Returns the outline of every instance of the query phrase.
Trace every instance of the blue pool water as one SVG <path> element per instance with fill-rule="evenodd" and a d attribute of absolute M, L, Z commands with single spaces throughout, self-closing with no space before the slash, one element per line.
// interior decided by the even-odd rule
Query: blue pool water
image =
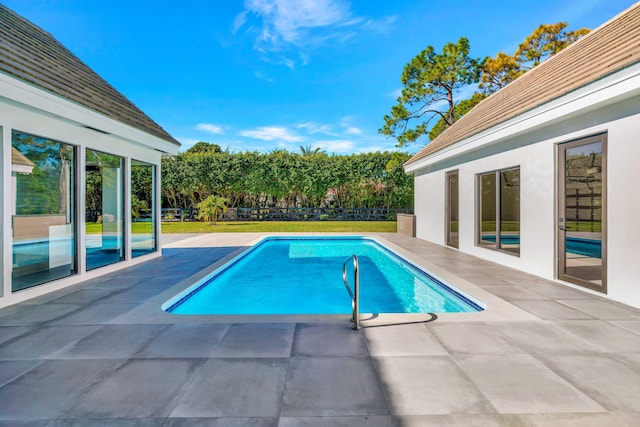
<path fill-rule="evenodd" d="M 596 258 L 602 258 L 602 244 L 601 240 L 572 237 L 566 236 L 566 248 L 567 252 L 580 255 Z M 501 242 L 505 244 L 520 244 L 520 235 L 505 235 L 501 237 Z M 483 235 L 482 240 L 494 242 L 496 241 L 496 235 Z"/>
<path fill-rule="evenodd" d="M 344 238 L 287 238 L 273 237 L 264 240 L 163 305 L 163 310 L 178 314 L 347 314 L 351 312 L 351 301 L 342 279 L 343 262 L 354 254 L 358 255 L 360 278 L 360 312 L 365 313 L 421 313 L 482 311 L 481 305 L 458 291 L 422 271 L 371 239 L 354 237 Z M 348 278 L 353 286 L 353 266 L 349 261 Z"/>

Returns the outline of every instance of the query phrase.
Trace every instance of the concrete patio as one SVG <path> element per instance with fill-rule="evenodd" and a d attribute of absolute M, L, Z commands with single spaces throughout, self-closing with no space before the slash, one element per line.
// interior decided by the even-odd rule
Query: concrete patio
<path fill-rule="evenodd" d="M 638 426 L 640 420 L 640 310 L 415 239 L 389 234 L 378 235 L 446 275 L 447 279 L 488 304 L 487 314 L 442 315 L 431 321 L 368 322 L 361 332 L 351 331 L 348 316 L 251 319 L 172 315 L 162 312 L 159 305 L 231 255 L 260 237 L 255 234 L 165 235 L 164 257 L 87 281 L 79 285 L 0 310 L 0 426 L 538 426 Z"/>

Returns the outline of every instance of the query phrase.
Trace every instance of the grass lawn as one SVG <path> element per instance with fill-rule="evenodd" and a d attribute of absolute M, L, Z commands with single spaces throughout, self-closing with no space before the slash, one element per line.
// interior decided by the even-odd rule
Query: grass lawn
<path fill-rule="evenodd" d="M 369 221 L 264 221 L 262 222 L 219 222 L 215 225 L 210 225 L 204 222 L 162 222 L 162 233 L 194 233 L 237 232 L 396 232 L 396 221 L 381 221 L 379 222 Z"/>
<path fill-rule="evenodd" d="M 135 222 L 132 226 L 132 234 L 151 234 L 153 230 L 152 223 L 148 222 Z M 103 230 L 102 223 L 94 223 L 86 222 L 86 234 L 101 234 Z"/>

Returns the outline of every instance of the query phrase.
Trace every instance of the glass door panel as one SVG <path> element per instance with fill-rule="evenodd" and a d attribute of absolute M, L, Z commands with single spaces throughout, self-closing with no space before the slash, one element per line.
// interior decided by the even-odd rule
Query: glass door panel
<path fill-rule="evenodd" d="M 155 202 L 155 166 L 147 163 L 135 160 L 131 160 L 131 228 L 132 240 L 131 238 L 132 257 L 136 257 L 157 251 L 156 226 L 156 217 L 154 212 Z"/>
<path fill-rule="evenodd" d="M 480 222 L 479 245 L 495 248 L 497 238 L 496 233 L 497 203 L 496 172 L 481 175 L 479 179 L 480 183 L 480 203 L 479 210 Z"/>
<path fill-rule="evenodd" d="M 124 230 L 123 226 L 124 216 L 123 158 L 109 154 L 87 149 L 86 164 L 86 269 L 89 270 L 124 260 Z"/>
<path fill-rule="evenodd" d="M 499 249 L 518 255 L 520 254 L 520 168 L 516 168 L 499 172 L 500 176 L 500 204 L 499 245 Z"/>
<path fill-rule="evenodd" d="M 447 172 L 446 179 L 447 191 L 446 195 L 447 199 L 447 224 L 446 245 L 457 248 L 459 247 L 459 233 L 458 229 L 459 215 L 459 196 L 458 171 Z"/>
<path fill-rule="evenodd" d="M 77 270 L 76 255 L 76 235 L 74 202 L 75 192 L 75 146 L 19 132 L 14 130 L 12 137 L 12 290 L 16 291 L 75 274 Z"/>
<path fill-rule="evenodd" d="M 566 144 L 560 147 L 560 161 L 559 222 L 559 278 L 596 290 L 606 291 L 604 237 L 606 164 L 604 135 Z"/>

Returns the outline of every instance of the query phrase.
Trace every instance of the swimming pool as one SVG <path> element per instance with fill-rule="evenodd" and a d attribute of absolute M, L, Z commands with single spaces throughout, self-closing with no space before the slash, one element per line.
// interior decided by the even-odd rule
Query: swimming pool
<path fill-rule="evenodd" d="M 344 314 L 351 313 L 351 301 L 342 281 L 343 262 L 354 254 L 359 257 L 360 287 L 360 312 L 365 313 L 417 313 L 472 312 L 483 310 L 482 304 L 469 296 L 418 268 L 370 238 L 356 237 L 268 237 L 165 303 L 161 308 L 175 314 Z M 347 275 L 352 282 L 352 269 Z"/>

